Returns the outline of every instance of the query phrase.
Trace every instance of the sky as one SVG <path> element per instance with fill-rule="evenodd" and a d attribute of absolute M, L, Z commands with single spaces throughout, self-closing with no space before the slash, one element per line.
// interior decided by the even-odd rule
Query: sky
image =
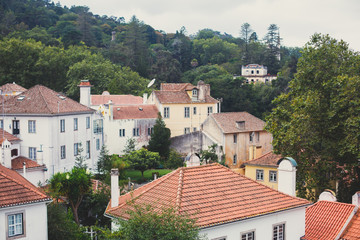
<path fill-rule="evenodd" d="M 289 47 L 303 47 L 314 33 L 328 34 L 334 38 L 343 40 L 349 44 L 350 48 L 356 51 L 360 51 L 360 0 L 210 0 L 105 0 L 54 0 L 55 3 L 59 2 L 63 6 L 88 6 L 93 14 L 120 17 L 124 17 L 127 23 L 134 14 L 140 20 L 158 30 L 162 30 L 168 33 L 173 33 L 185 26 L 187 35 L 195 34 L 200 30 L 206 28 L 240 37 L 241 24 L 248 22 L 261 40 L 264 37 L 270 24 L 276 24 L 280 29 L 280 35 L 282 39 L 282 45 Z"/>

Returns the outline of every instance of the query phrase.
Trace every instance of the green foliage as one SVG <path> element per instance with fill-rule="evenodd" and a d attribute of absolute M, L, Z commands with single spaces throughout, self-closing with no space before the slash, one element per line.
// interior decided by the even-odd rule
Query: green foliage
<path fill-rule="evenodd" d="M 119 178 L 121 179 L 125 179 L 125 170 L 130 166 L 125 157 L 119 157 L 119 156 L 115 154 L 111 156 L 112 168 L 117 168 L 119 172 Z"/>
<path fill-rule="evenodd" d="M 82 240 L 88 239 L 88 236 L 82 232 L 82 230 L 68 215 L 65 207 L 61 204 L 52 203 L 47 206 L 48 235 L 48 239 L 57 240 L 71 239 Z"/>
<path fill-rule="evenodd" d="M 209 145 L 208 150 L 201 150 L 200 153 L 200 160 L 201 164 L 215 163 L 219 162 L 219 160 L 218 156 L 216 152 L 217 144 L 214 144 L 210 146 Z"/>
<path fill-rule="evenodd" d="M 156 152 L 159 154 L 163 161 L 168 158 L 170 151 L 170 145 L 171 143 L 170 138 L 171 134 L 170 129 L 166 128 L 165 122 L 163 120 L 160 114 L 161 113 L 159 113 L 155 124 L 153 133 L 151 134 L 151 138 L 149 142 L 149 146 L 148 147 L 149 151 Z"/>
<path fill-rule="evenodd" d="M 53 197 L 59 198 L 61 196 L 66 198 L 73 211 L 75 222 L 79 224 L 78 209 L 85 194 L 89 193 L 91 189 L 91 181 L 90 174 L 88 174 L 84 168 L 74 167 L 71 172 L 65 173 L 58 173 L 54 174 L 50 180 L 50 185 L 49 189 L 50 193 Z"/>
<path fill-rule="evenodd" d="M 128 138 L 126 142 L 126 144 L 123 152 L 125 155 L 130 153 L 134 151 L 135 151 L 135 146 L 136 148 L 135 144 L 136 140 L 133 138 Z"/>
<path fill-rule="evenodd" d="M 167 169 L 152 169 L 144 171 L 144 175 L 142 176 L 140 172 L 136 170 L 127 169 L 125 172 L 125 179 L 128 179 L 130 176 L 131 181 L 133 182 L 142 183 L 146 181 L 150 181 L 153 180 L 153 173 L 157 172 L 159 177 L 163 176 L 171 172 L 173 170 Z"/>
<path fill-rule="evenodd" d="M 130 218 L 128 221 L 121 221 L 121 230 L 125 240 L 191 240 L 202 239 L 199 235 L 199 229 L 195 225 L 196 220 L 185 214 L 179 215 L 175 209 L 171 208 L 163 208 L 160 212 L 155 210 L 150 206 L 135 205 L 134 210 L 129 212 Z"/>
<path fill-rule="evenodd" d="M 266 129 L 272 133 L 274 150 L 282 155 L 293 156 L 297 161 L 299 165 L 297 173 L 297 188 L 300 196 L 315 200 L 324 189 L 331 187 L 330 180 L 349 179 L 348 186 L 353 181 L 358 181 L 358 174 L 350 175 L 357 172 L 359 155 L 359 135 L 360 97 L 359 93 L 360 79 L 359 75 L 360 65 L 360 56 L 349 49 L 345 42 L 336 40 L 327 35 L 315 34 L 306 45 L 298 62 L 295 79 L 290 82 L 290 88 L 288 93 L 280 95 L 274 102 L 276 107 L 267 119 Z"/>
<path fill-rule="evenodd" d="M 145 148 L 141 148 L 141 149 L 132 152 L 124 156 L 125 162 L 126 160 L 129 164 L 131 168 L 141 171 L 142 176 L 144 179 L 144 172 L 145 170 L 158 167 L 160 163 L 160 157 L 158 153 L 149 151 Z"/>
<path fill-rule="evenodd" d="M 184 165 L 184 161 L 180 153 L 179 153 L 174 149 L 170 149 L 170 153 L 168 159 L 165 161 L 164 166 L 165 168 L 174 169 L 175 169 L 179 167 L 183 167 Z"/>
<path fill-rule="evenodd" d="M 110 173 L 112 166 L 111 155 L 110 157 L 109 152 L 107 149 L 105 145 L 103 145 L 101 149 L 97 163 L 97 170 L 100 175 L 104 176 L 110 174 Z"/>

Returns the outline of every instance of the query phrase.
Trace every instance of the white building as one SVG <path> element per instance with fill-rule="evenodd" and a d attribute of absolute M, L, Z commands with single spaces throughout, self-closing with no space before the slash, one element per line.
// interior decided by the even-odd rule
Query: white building
<path fill-rule="evenodd" d="M 246 83 L 255 83 L 257 82 L 268 83 L 277 78 L 276 77 L 275 75 L 271 75 L 267 73 L 267 67 L 262 65 L 256 64 L 247 64 L 249 65 L 242 66 L 242 74 L 241 76 L 246 78 Z"/>
<path fill-rule="evenodd" d="M 111 200 L 105 212 L 106 216 L 114 219 L 121 218 L 126 220 L 130 217 L 126 212 L 132 208 L 129 203 L 151 205 L 156 211 L 166 207 L 172 207 L 179 213 L 186 213 L 190 217 L 196 219 L 196 224 L 200 229 L 200 234 L 206 236 L 209 240 L 270 239 L 276 240 L 293 239 L 300 239 L 305 233 L 305 208 L 312 204 L 306 200 L 294 197 L 277 191 L 259 183 L 218 164 L 210 164 L 201 166 L 180 168 L 139 188 L 119 197 L 117 173 L 112 174 Z"/>
<path fill-rule="evenodd" d="M 96 169 L 96 163 L 103 143 L 102 128 L 102 119 L 95 111 L 73 100 L 46 87 L 37 85 L 17 96 L 12 96 L 5 99 L 4 104 L 0 103 L 0 109 L 3 109 L 4 115 L 1 117 L 0 124 L 4 129 L 22 140 L 20 147 L 21 154 L 29 159 L 38 161 L 39 165 L 45 164 L 47 168 L 45 175 L 45 179 L 51 177 L 54 173 L 68 171 L 74 166 L 76 158 L 83 148 L 82 156 L 86 157 L 86 163 L 90 170 Z"/>
<path fill-rule="evenodd" d="M 106 91 L 101 95 L 91 95 L 91 86 L 88 80 L 82 80 L 80 86 L 80 103 L 90 107 L 99 112 L 103 117 L 104 143 L 110 154 L 122 155 L 129 138 L 133 138 L 135 141 L 136 148 L 140 148 L 145 145 L 148 145 L 149 140 L 158 115 L 158 110 L 155 105 L 143 104 L 143 98 L 141 97 L 130 95 L 111 95 Z"/>
<path fill-rule="evenodd" d="M 51 198 L 50 198 L 40 190 L 14 171 L 0 165 L 0 226 L 0 240 L 21 239 L 37 239 L 48 240 L 47 214 L 47 204 L 51 202 Z"/>

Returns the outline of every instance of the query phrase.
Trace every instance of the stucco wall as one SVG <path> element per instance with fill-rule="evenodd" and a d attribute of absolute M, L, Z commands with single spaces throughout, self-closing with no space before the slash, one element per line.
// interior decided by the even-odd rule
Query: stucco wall
<path fill-rule="evenodd" d="M 285 223 L 285 239 L 300 239 L 305 233 L 305 207 L 301 207 L 296 209 L 283 211 L 278 213 L 272 213 L 264 216 L 256 217 L 246 220 L 220 225 L 218 226 L 201 229 L 200 234 L 206 235 L 209 240 L 216 239 L 222 237 L 226 237 L 226 240 L 237 240 L 241 239 L 241 233 L 251 231 L 255 231 L 255 239 L 264 240 L 268 239 L 272 239 L 273 233 L 273 226 L 281 223 Z"/>
<path fill-rule="evenodd" d="M 270 182 L 269 179 L 269 171 L 275 171 L 277 172 L 277 168 L 273 167 L 275 168 L 260 166 L 253 166 L 247 165 L 245 168 L 245 176 L 246 176 L 258 182 L 277 190 L 278 189 L 278 185 L 279 177 L 277 173 L 277 180 L 276 182 Z M 256 180 L 256 171 L 257 169 L 265 171 L 264 172 L 264 181 Z"/>
<path fill-rule="evenodd" d="M 7 230 L 7 214 L 23 213 L 24 219 L 25 232 L 25 236 L 17 238 L 15 239 L 39 239 L 44 240 L 48 239 L 47 224 L 47 208 L 45 203 L 36 203 L 34 204 L 28 204 L 20 206 L 3 208 L 0 208 L 0 240 L 6 240 Z"/>

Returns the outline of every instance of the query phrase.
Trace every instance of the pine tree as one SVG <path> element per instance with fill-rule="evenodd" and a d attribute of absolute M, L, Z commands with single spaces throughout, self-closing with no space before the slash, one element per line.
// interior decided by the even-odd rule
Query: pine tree
<path fill-rule="evenodd" d="M 171 142 L 170 141 L 170 137 L 171 133 L 169 128 L 166 128 L 165 122 L 163 120 L 160 114 L 159 112 L 156 122 L 154 126 L 154 130 L 152 134 L 151 135 L 151 140 L 150 138 L 148 149 L 153 152 L 158 152 L 163 161 L 164 160 L 168 158 L 170 150 L 170 146 Z"/>

